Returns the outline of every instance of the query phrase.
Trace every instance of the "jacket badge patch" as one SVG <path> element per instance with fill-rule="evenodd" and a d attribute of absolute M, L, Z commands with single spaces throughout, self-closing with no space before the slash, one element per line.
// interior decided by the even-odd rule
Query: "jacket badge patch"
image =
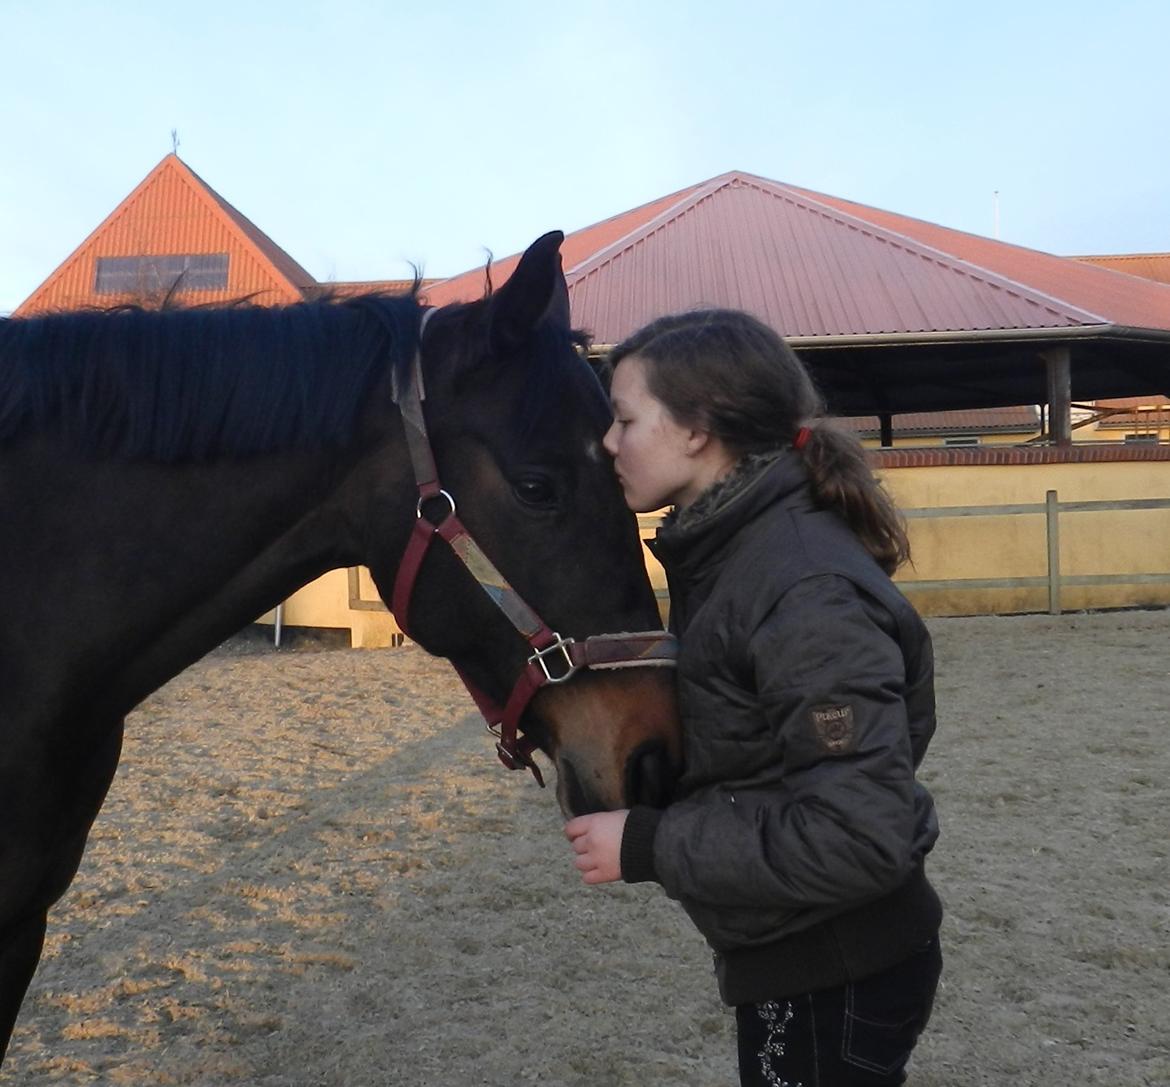
<path fill-rule="evenodd" d="M 851 705 L 822 705 L 812 707 L 811 711 L 812 721 L 820 744 L 831 754 L 845 754 L 853 749 L 855 738 L 855 732 L 853 711 Z"/>

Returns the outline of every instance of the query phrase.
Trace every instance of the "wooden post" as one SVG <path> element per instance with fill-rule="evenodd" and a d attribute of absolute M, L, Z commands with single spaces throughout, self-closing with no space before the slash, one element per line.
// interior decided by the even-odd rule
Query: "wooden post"
<path fill-rule="evenodd" d="M 1049 437 L 1056 445 L 1065 446 L 1071 445 L 1071 357 L 1069 348 L 1063 347 L 1044 352 L 1047 374 L 1047 388 Z"/>
<path fill-rule="evenodd" d="M 1060 585 L 1059 503 L 1057 491 L 1049 489 L 1046 493 L 1046 526 L 1048 570 L 1049 615 L 1061 615 Z"/>
<path fill-rule="evenodd" d="M 880 444 L 882 448 L 893 448 L 893 438 L 892 415 L 889 413 L 883 413 L 878 416 L 880 429 Z"/>

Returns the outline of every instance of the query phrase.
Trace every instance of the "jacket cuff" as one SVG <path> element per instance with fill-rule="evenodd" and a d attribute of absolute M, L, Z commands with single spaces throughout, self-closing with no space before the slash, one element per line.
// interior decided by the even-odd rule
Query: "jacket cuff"
<path fill-rule="evenodd" d="M 620 852 L 620 862 L 622 878 L 626 883 L 633 883 L 658 880 L 654 860 L 654 840 L 663 813 L 659 810 L 644 806 L 635 806 L 630 810 L 625 823 Z"/>

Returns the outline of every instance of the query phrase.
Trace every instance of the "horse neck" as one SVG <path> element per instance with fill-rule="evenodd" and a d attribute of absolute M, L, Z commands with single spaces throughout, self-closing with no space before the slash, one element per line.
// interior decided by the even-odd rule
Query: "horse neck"
<path fill-rule="evenodd" d="M 9 492 L 10 481 L 27 481 L 5 496 L 22 515 L 24 539 L 46 541 L 46 545 L 21 551 L 19 561 L 0 573 L 0 587 L 17 592 L 21 580 L 44 587 L 31 600 L 20 644 L 3 647 L 15 654 L 47 653 L 58 674 L 45 682 L 87 691 L 88 702 L 111 714 L 122 713 L 225 638 L 326 570 L 360 561 L 353 525 L 354 482 L 367 457 L 358 449 L 319 453 L 289 453 L 199 465 L 117 464 L 66 456 L 45 440 L 4 454 L 0 475 L 0 492 Z"/>

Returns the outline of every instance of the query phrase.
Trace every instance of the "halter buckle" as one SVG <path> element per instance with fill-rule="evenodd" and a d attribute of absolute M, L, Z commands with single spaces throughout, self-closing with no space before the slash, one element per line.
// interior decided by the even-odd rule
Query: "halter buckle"
<path fill-rule="evenodd" d="M 497 742 L 496 748 L 499 759 L 508 770 L 520 770 L 527 769 L 531 771 L 539 786 L 544 789 L 545 784 L 541 770 L 531 756 L 520 751 L 507 749 L 502 742 Z"/>
<path fill-rule="evenodd" d="M 564 682 L 573 676 L 579 669 L 579 665 L 573 660 L 569 647 L 574 644 L 574 638 L 562 638 L 559 633 L 553 632 L 554 642 L 545 648 L 536 650 L 527 660 L 530 665 L 534 663 L 539 666 L 547 683 L 552 684 Z M 565 666 L 565 670 L 554 675 L 550 668 L 550 657 L 555 658 L 558 653 Z"/>
<path fill-rule="evenodd" d="M 496 751 L 501 762 L 508 770 L 515 770 L 526 768 L 517 753 L 505 747 L 502 741 L 497 741 L 496 745 Z"/>

